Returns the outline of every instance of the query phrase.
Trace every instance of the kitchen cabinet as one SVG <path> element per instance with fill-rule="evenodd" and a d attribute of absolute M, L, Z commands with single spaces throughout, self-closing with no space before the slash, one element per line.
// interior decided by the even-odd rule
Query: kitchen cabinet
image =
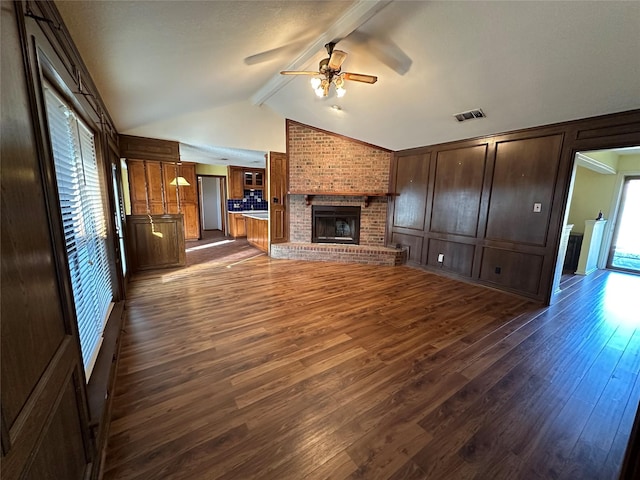
<path fill-rule="evenodd" d="M 179 215 L 133 215 L 127 216 L 127 235 L 130 266 L 131 270 L 135 271 L 160 268 L 168 268 L 184 266 L 186 261 L 185 241 L 183 223 L 183 217 Z"/>
<path fill-rule="evenodd" d="M 248 216 L 245 217 L 246 223 L 246 233 L 248 242 L 257 248 L 265 252 L 268 252 L 268 218 L 257 218 Z"/>
<path fill-rule="evenodd" d="M 228 193 L 228 199 L 242 199 L 244 195 L 244 169 L 240 167 L 229 166 L 228 169 L 229 186 Z"/>
<path fill-rule="evenodd" d="M 165 213 L 164 202 L 164 192 L 162 186 L 162 168 L 160 162 L 146 162 L 142 160 L 130 160 L 128 163 L 129 181 L 132 210 L 133 215 L 142 214 L 160 214 Z"/>
<path fill-rule="evenodd" d="M 242 213 L 237 213 L 229 212 L 229 232 L 232 237 L 237 238 L 242 237 L 246 237 L 246 227 L 245 218 Z"/>
<path fill-rule="evenodd" d="M 566 253 L 563 266 L 563 270 L 571 271 L 571 273 L 575 272 L 578 266 L 578 265 L 583 238 L 583 233 L 572 233 L 569 235 Z"/>
<path fill-rule="evenodd" d="M 264 169 L 258 169 L 256 170 L 245 170 L 243 178 L 244 182 L 244 189 L 264 189 Z"/>
<path fill-rule="evenodd" d="M 229 199 L 243 199 L 245 190 L 263 190 L 265 187 L 265 169 L 248 169 L 243 167 L 229 166 L 228 169 L 229 189 L 228 196 Z"/>
<path fill-rule="evenodd" d="M 141 215 L 184 214 L 184 236 L 186 240 L 197 240 L 200 236 L 199 216 L 197 192 L 197 181 L 195 171 L 195 164 L 149 160 L 127 159 L 132 210 L 132 215 Z M 170 185 L 176 177 L 183 177 L 190 185 Z"/>

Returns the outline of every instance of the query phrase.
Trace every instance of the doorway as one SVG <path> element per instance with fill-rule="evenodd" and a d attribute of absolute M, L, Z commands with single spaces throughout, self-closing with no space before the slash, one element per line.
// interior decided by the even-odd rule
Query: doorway
<path fill-rule="evenodd" d="M 614 268 L 631 272 L 634 270 L 612 266 L 617 234 L 622 231 L 622 244 L 616 248 L 620 251 L 635 253 L 640 257 L 640 236 L 636 226 L 640 214 L 635 206 L 639 204 L 635 191 L 640 191 L 640 187 L 632 186 L 633 191 L 629 200 L 625 201 L 629 189 L 626 185 L 635 185 L 640 183 L 628 183 L 632 180 L 640 180 L 640 146 L 576 152 L 565 216 L 564 228 L 567 238 L 561 248 L 556 275 L 561 290 L 563 283 L 575 274 L 588 275 L 597 269 Z M 561 269 L 562 279 L 557 270 Z M 622 221 L 625 217 L 631 220 Z M 621 224 L 630 225 L 624 228 Z"/>
<path fill-rule="evenodd" d="M 201 238 L 203 239 L 208 236 L 227 236 L 225 217 L 226 210 L 224 200 L 226 198 L 225 187 L 225 177 L 221 176 L 205 175 L 198 175 L 197 180 L 200 205 L 200 212 Z"/>
<path fill-rule="evenodd" d="M 629 176 L 625 178 L 621 198 L 618 220 L 613 236 L 607 266 L 608 268 L 640 274 L 640 176 Z"/>

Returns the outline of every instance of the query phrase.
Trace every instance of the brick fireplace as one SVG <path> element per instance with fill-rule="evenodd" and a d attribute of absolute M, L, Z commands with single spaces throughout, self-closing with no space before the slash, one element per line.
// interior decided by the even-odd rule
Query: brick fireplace
<path fill-rule="evenodd" d="M 389 192 L 389 175 L 392 152 L 381 148 L 295 122 L 287 119 L 287 148 L 289 160 L 289 243 L 271 245 L 271 257 L 279 258 L 334 261 L 396 265 L 403 262 L 403 252 L 394 248 L 385 247 L 385 235 L 388 197 L 384 194 Z M 312 243 L 312 209 L 313 205 L 330 206 L 360 206 L 359 245 L 351 245 L 324 243 Z"/>

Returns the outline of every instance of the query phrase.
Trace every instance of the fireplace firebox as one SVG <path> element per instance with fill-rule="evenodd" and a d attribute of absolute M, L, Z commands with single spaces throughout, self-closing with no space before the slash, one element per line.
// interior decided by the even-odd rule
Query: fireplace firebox
<path fill-rule="evenodd" d="M 312 205 L 312 243 L 319 243 L 359 244 L 360 218 L 360 206 L 332 206 Z"/>

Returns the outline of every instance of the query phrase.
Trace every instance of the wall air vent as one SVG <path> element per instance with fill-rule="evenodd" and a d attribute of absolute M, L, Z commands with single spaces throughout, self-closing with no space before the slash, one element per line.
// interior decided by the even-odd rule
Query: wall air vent
<path fill-rule="evenodd" d="M 486 117 L 486 116 L 482 110 L 483 109 L 476 109 L 468 111 L 452 115 L 460 122 L 476 118 L 482 118 Z"/>

